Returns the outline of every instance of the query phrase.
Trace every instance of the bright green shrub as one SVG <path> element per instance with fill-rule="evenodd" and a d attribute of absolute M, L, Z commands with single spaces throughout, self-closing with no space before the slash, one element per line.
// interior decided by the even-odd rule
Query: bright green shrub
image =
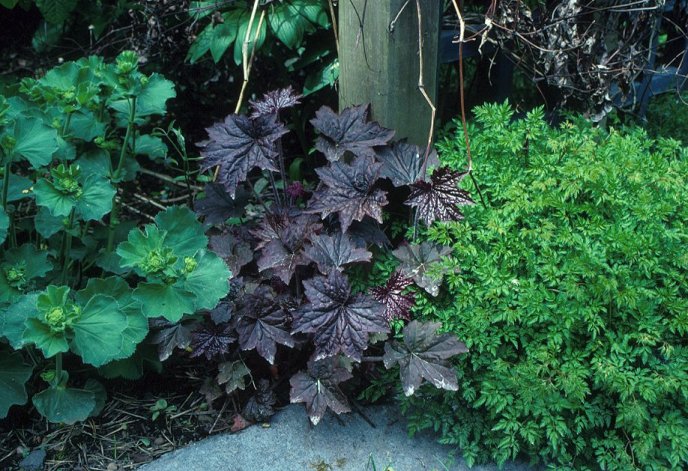
<path fill-rule="evenodd" d="M 412 430 L 434 428 L 441 432 L 443 442 L 460 446 L 468 462 L 529 457 L 561 469 L 687 469 L 688 459 L 688 150 L 671 140 L 650 140 L 642 129 L 603 131 L 580 121 L 549 129 L 538 109 L 522 120 L 512 121 L 513 111 L 505 104 L 478 108 L 476 125 L 470 129 L 475 176 L 485 204 L 467 178 L 463 181 L 479 203 L 465 209 L 465 222 L 434 224 L 426 233 L 430 240 L 453 246 L 453 256 L 446 260 L 448 289 L 438 299 L 422 299 L 416 315 L 428 320 L 438 320 L 467 344 L 471 351 L 458 359 L 459 391 L 455 393 L 424 390 L 417 397 L 405 399 Z M 465 166 L 462 136 L 442 143 L 444 160 L 457 169 Z"/>

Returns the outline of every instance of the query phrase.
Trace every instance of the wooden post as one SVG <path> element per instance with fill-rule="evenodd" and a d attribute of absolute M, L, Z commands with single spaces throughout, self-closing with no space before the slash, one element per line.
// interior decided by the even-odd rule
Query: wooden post
<path fill-rule="evenodd" d="M 339 0 L 340 69 L 339 84 L 339 109 L 352 105 L 371 103 L 372 118 L 384 126 L 396 130 L 396 138 L 407 137 L 409 142 L 426 147 L 431 123 L 431 109 L 418 87 L 419 79 L 418 14 L 415 0 Z M 440 0 L 419 0 L 421 6 L 423 61 L 423 80 L 427 94 L 436 106 L 438 67 L 438 51 L 440 20 Z"/>

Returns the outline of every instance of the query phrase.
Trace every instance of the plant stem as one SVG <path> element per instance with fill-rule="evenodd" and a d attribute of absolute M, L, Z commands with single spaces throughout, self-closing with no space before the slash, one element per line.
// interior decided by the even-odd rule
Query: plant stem
<path fill-rule="evenodd" d="M 2 203 L 2 207 L 6 212 L 7 208 L 8 192 L 9 188 L 10 170 L 10 164 L 9 162 L 5 164 L 4 171 L 3 180 Z"/>
<path fill-rule="evenodd" d="M 130 138 L 132 138 L 133 148 L 135 144 L 135 136 L 132 137 L 135 125 L 136 107 L 136 96 L 130 97 L 130 114 L 128 120 L 127 128 L 121 150 L 117 167 L 112 174 L 111 179 L 116 186 L 125 162 Z M 107 250 L 108 253 L 112 251 L 114 244 L 114 231 L 115 227 L 119 222 L 119 208 L 116 192 L 113 197 L 112 206 L 109 219 Z"/>
<path fill-rule="evenodd" d="M 62 364 L 62 353 L 57 353 L 55 357 L 55 382 L 51 385 L 53 386 L 57 385 L 61 382 Z"/>
<path fill-rule="evenodd" d="M 71 231 L 74 223 L 75 213 L 75 209 L 73 208 L 70 213 L 68 227 L 64 235 L 62 249 L 63 264 L 61 278 L 61 283 L 65 284 L 67 280 L 67 275 L 69 266 L 71 249 L 72 245 L 72 236 Z"/>

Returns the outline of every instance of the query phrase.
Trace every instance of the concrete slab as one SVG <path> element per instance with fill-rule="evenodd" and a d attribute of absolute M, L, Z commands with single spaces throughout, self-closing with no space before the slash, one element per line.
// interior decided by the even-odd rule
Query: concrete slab
<path fill-rule="evenodd" d="M 317 426 L 311 427 L 304 408 L 300 405 L 292 405 L 277 413 L 273 418 L 269 428 L 252 426 L 238 433 L 214 436 L 168 454 L 151 463 L 140 467 L 140 471 L 371 471 L 463 471 L 469 469 L 460 458 L 451 458 L 452 448 L 438 444 L 432 434 L 418 434 L 412 439 L 408 437 L 405 422 L 395 406 L 371 406 L 364 409 L 364 413 L 376 426 L 371 426 L 359 414 L 353 413 L 340 416 L 341 422 L 329 413 Z M 509 471 L 528 471 L 535 469 L 525 465 L 510 463 L 501 469 Z M 480 471 L 497 470 L 497 466 L 476 466 L 471 470 Z"/>

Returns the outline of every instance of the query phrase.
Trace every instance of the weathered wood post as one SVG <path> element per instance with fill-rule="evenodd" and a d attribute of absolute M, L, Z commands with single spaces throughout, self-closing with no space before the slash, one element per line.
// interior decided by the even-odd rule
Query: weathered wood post
<path fill-rule="evenodd" d="M 416 0 L 339 0 L 340 69 L 339 86 L 339 109 L 355 104 L 370 103 L 372 108 L 372 117 L 386 127 L 396 130 L 396 138 L 406 137 L 411 142 L 425 147 L 431 124 L 431 109 L 418 87 L 419 79 L 419 53 L 418 14 Z M 441 0 L 419 0 L 421 8 L 421 28 L 423 71 L 423 81 L 428 96 L 436 106 L 438 67 L 438 50 Z"/>

